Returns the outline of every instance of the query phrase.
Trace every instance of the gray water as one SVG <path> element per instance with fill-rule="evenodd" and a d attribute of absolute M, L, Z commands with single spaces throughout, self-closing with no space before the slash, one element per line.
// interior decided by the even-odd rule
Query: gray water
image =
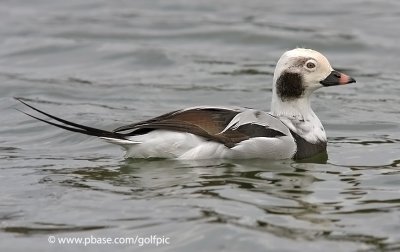
<path fill-rule="evenodd" d="M 400 251 L 400 245 L 400 19 L 400 1 L 327 1 L 317 5 L 315 1 L 178 1 L 122 1 L 90 0 L 52 1 L 0 1 L 0 251 L 9 251 L 161 251 Z M 28 117 L 14 109 L 27 109 L 12 98 L 17 96 L 44 110 L 72 121 L 105 129 L 110 129 L 177 109 L 197 105 L 234 105 L 269 110 L 272 78 L 275 63 L 282 53 L 297 46 L 312 48 L 320 51 L 328 57 L 334 67 L 357 78 L 357 84 L 321 89 L 313 96 L 313 107 L 326 128 L 329 140 L 327 161 L 310 160 L 306 162 L 253 160 L 249 161 L 209 160 L 205 161 L 125 160 L 121 150 L 98 139 L 64 131 Z M 169 244 L 153 245 L 105 244 L 71 245 L 48 242 L 49 237 L 110 237 L 148 237 L 152 235 L 169 238 Z"/>

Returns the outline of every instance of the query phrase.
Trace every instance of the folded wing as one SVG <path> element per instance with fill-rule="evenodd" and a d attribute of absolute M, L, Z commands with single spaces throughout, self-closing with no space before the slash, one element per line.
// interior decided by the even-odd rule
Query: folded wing
<path fill-rule="evenodd" d="M 213 107 L 200 107 L 175 111 L 149 120 L 120 127 L 114 130 L 115 133 L 123 133 L 124 135 L 133 136 L 147 133 L 153 130 L 159 129 L 191 133 L 202 137 L 211 141 L 215 141 L 221 143 L 230 148 L 243 141 L 251 138 L 260 137 L 277 137 L 289 135 L 290 133 L 287 127 L 278 119 L 268 113 L 251 109 L 233 109 Z"/>

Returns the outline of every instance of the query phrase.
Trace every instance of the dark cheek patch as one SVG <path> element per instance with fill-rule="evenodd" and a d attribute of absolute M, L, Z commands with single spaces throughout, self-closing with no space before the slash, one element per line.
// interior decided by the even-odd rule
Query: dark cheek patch
<path fill-rule="evenodd" d="M 277 92 L 278 95 L 283 101 L 298 98 L 303 94 L 304 90 L 304 88 L 302 84 L 302 79 L 301 75 L 297 73 L 283 72 L 279 78 L 278 79 L 276 84 Z"/>

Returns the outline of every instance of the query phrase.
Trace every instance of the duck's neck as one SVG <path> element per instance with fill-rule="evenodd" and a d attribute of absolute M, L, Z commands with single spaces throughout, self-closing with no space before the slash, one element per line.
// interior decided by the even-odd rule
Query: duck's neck
<path fill-rule="evenodd" d="M 326 142 L 326 134 L 324 129 L 319 119 L 314 112 L 311 107 L 310 102 L 310 96 L 306 95 L 296 99 L 283 100 L 274 93 L 273 92 L 273 96 L 271 106 L 271 113 L 275 116 L 279 117 L 286 126 L 292 131 L 307 141 L 311 143 L 322 142 Z"/>
<path fill-rule="evenodd" d="M 276 116 L 296 117 L 300 119 L 301 117 L 303 118 L 307 118 L 311 116 L 316 115 L 315 114 L 312 109 L 310 103 L 310 97 L 308 96 L 304 96 L 300 98 L 283 100 L 280 98 L 274 93 L 272 97 L 271 108 L 271 112 Z"/>

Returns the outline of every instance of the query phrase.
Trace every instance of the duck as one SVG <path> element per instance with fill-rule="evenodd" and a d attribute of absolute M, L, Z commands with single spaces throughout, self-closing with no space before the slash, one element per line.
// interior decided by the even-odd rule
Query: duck
<path fill-rule="evenodd" d="M 323 125 L 311 107 L 310 99 L 314 91 L 326 87 L 356 83 L 355 79 L 346 74 L 334 70 L 326 57 L 318 51 L 302 48 L 296 48 L 284 52 L 277 62 L 273 77 L 272 88 L 271 110 L 268 112 L 252 108 L 225 106 L 199 106 L 176 110 L 153 118 L 121 126 L 111 131 L 91 127 L 69 121 L 43 111 L 26 102 L 21 98 L 15 98 L 21 103 L 40 114 L 51 119 L 47 119 L 22 111 L 26 115 L 43 122 L 70 131 L 101 138 L 111 143 L 121 146 L 125 151 L 125 157 L 142 159 L 155 158 L 186 160 L 209 159 L 265 159 L 274 160 L 289 159 L 300 160 L 310 158 L 321 153 L 326 153 L 327 143 L 327 137 Z"/>

